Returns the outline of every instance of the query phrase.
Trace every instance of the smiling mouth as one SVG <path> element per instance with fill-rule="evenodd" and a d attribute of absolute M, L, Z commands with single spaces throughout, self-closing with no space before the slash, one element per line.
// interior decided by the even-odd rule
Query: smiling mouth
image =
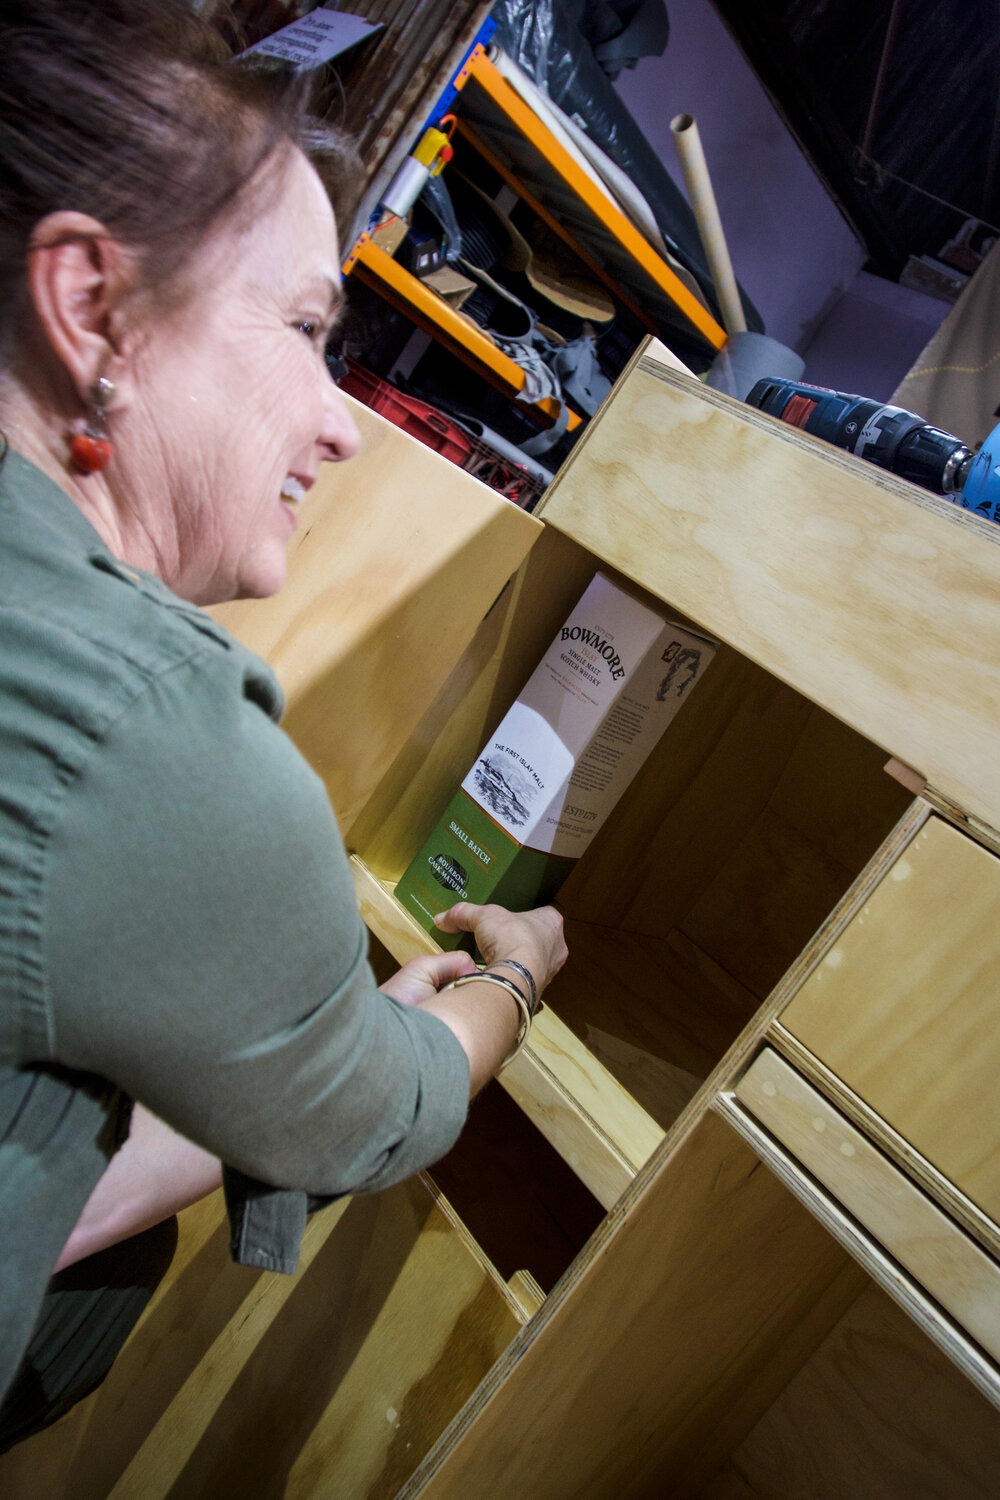
<path fill-rule="evenodd" d="M 306 496 L 306 487 L 298 480 L 289 474 L 283 482 L 281 492 L 281 499 L 294 506 L 300 505 Z"/>

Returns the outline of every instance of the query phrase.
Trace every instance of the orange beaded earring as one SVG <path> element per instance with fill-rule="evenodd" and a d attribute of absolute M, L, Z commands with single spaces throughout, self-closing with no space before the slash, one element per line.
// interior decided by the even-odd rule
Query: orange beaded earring
<path fill-rule="evenodd" d="M 112 445 L 106 434 L 106 411 L 115 394 L 114 382 L 102 375 L 94 382 L 90 392 L 93 409 L 92 419 L 81 431 L 73 433 L 69 441 L 69 454 L 72 465 L 81 475 L 104 471 L 112 457 Z"/>

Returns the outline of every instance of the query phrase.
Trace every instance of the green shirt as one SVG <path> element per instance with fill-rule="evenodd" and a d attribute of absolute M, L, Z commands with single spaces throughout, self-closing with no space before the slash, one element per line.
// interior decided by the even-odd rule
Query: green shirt
<path fill-rule="evenodd" d="M 465 1120 L 469 1083 L 467 1057 L 449 1029 L 431 1015 L 399 1005 L 376 990 L 344 852 L 324 788 L 277 725 L 282 699 L 271 672 L 205 614 L 180 600 L 156 579 L 115 561 L 72 500 L 20 456 L 8 450 L 0 473 L 0 1387 L 13 1375 L 54 1261 L 127 1122 L 128 1101 L 136 1100 L 223 1160 L 236 1258 L 269 1269 L 293 1270 L 307 1199 L 382 1188 L 419 1170 L 448 1150 Z"/>

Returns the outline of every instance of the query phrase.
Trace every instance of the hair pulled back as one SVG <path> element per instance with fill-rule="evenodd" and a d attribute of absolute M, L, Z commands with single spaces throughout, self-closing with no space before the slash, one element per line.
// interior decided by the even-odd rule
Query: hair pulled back
<path fill-rule="evenodd" d="M 191 0 L 4 0 L 0 25 L 0 348 L 17 327 L 23 305 L 27 257 L 33 229 L 48 213 L 70 209 L 92 216 L 137 254 L 146 290 L 165 287 L 279 146 L 293 142 L 313 158 L 329 191 L 357 176 L 357 159 L 343 137 L 308 120 L 302 87 L 285 77 L 235 65 L 218 30 L 194 12 Z M 333 192 L 335 210 L 345 208 Z"/>

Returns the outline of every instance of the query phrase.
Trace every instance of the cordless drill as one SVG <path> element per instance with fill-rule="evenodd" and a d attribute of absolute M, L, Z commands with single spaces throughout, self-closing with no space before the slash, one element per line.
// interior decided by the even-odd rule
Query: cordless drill
<path fill-rule="evenodd" d="M 992 521 L 1000 522 L 1000 424 L 976 451 L 957 438 L 925 422 L 921 417 L 904 409 L 854 395 L 781 379 L 763 378 L 755 384 L 746 398 L 748 404 L 859 456 Z"/>

